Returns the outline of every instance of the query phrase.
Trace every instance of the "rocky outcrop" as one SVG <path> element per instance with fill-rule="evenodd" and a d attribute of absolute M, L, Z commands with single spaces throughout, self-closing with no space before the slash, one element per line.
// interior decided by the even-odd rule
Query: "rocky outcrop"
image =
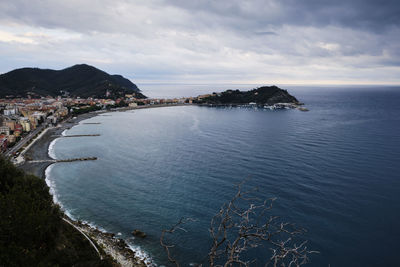
<path fill-rule="evenodd" d="M 146 233 L 143 232 L 139 230 L 136 229 L 132 231 L 132 235 L 137 236 L 135 237 L 145 238 L 147 236 Z"/>
<path fill-rule="evenodd" d="M 248 91 L 232 90 L 228 90 L 221 93 L 214 93 L 205 97 L 198 98 L 197 103 L 200 104 L 227 105 L 242 105 L 252 103 L 259 105 L 271 105 L 279 103 L 286 103 L 299 104 L 299 102 L 294 96 L 290 95 L 287 91 L 276 86 L 264 86 L 259 88 Z"/>

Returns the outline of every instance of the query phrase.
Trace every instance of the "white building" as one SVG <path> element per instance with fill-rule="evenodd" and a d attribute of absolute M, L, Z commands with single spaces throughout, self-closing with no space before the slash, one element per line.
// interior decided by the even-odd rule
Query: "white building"
<path fill-rule="evenodd" d="M 23 131 L 28 132 L 32 131 L 31 130 L 30 122 L 29 120 L 25 118 L 21 118 L 20 121 L 21 126 L 22 124 Z"/>
<path fill-rule="evenodd" d="M 130 103 L 129 106 L 129 107 L 134 108 L 138 106 L 137 103 L 133 102 L 134 103 Z"/>
<path fill-rule="evenodd" d="M 8 136 L 9 134 L 10 136 L 10 128 L 7 126 L 1 126 L 0 129 L 0 134 L 4 134 Z"/>
<path fill-rule="evenodd" d="M 9 116 L 18 114 L 17 113 L 17 109 L 15 108 L 11 108 L 13 109 L 5 109 L 3 112 L 5 116 Z"/>

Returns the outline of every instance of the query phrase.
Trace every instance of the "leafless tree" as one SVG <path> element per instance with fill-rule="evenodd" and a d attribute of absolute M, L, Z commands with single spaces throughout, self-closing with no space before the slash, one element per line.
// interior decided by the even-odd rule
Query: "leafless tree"
<path fill-rule="evenodd" d="M 172 234 L 179 230 L 186 232 L 187 232 L 183 227 L 183 225 L 187 223 L 187 222 L 194 221 L 193 219 L 189 218 L 181 218 L 178 223 L 177 223 L 169 229 L 166 229 L 162 230 L 162 233 L 160 238 L 160 242 L 161 246 L 165 249 L 169 261 L 174 264 L 178 267 L 180 266 L 179 262 L 171 255 L 171 253 L 170 249 L 174 247 L 176 246 L 172 244 L 166 244 L 164 239 L 165 239 L 165 233 Z"/>
<path fill-rule="evenodd" d="M 208 254 L 208 265 L 212 267 L 252 266 L 258 263 L 254 260 L 246 259 L 245 252 L 255 248 L 262 247 L 258 249 L 271 250 L 265 255 L 270 255 L 267 260 L 266 266 L 281 267 L 291 267 L 305 265 L 309 260 L 309 254 L 318 252 L 309 250 L 306 245 L 307 241 L 296 244 L 295 239 L 296 235 L 303 234 L 305 230 L 297 227 L 293 224 L 281 222 L 278 217 L 269 215 L 275 198 L 263 200 L 252 196 L 257 189 L 255 188 L 247 191 L 243 191 L 243 187 L 244 181 L 237 186 L 237 191 L 233 198 L 228 202 L 224 203 L 216 215 L 212 218 L 209 231 L 212 239 L 212 244 Z M 181 230 L 186 231 L 182 225 L 193 219 L 182 219 L 169 230 L 163 230 L 160 241 L 167 253 L 169 261 L 179 267 L 179 263 L 170 255 L 170 249 L 175 245 L 167 245 L 164 241 L 165 233 L 173 233 L 177 230 Z"/>

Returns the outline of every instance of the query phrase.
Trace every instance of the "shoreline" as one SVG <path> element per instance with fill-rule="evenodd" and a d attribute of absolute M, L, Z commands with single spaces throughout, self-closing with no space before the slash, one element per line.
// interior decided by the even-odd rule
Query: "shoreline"
<path fill-rule="evenodd" d="M 80 121 L 94 117 L 103 113 L 85 113 L 87 114 L 82 114 L 76 117 L 76 119 L 68 119 L 67 121 L 61 122 L 61 124 L 55 127 L 51 128 L 47 128 L 47 131 L 41 136 L 37 139 L 33 141 L 31 146 L 27 150 L 24 154 L 26 160 L 21 164 L 17 167 L 22 169 L 26 172 L 34 175 L 44 179 L 46 178 L 45 172 L 48 166 L 54 163 L 50 162 L 30 163 L 29 160 L 53 160 L 48 153 L 50 144 L 56 139 L 60 137 L 63 131 L 69 129 L 78 124 Z"/>
<path fill-rule="evenodd" d="M 17 166 L 19 168 L 23 170 L 27 173 L 32 174 L 45 180 L 46 178 L 46 169 L 55 162 L 29 162 L 29 160 L 54 160 L 49 154 L 49 148 L 51 143 L 60 136 L 63 131 L 69 129 L 78 124 L 82 121 L 103 114 L 114 111 L 107 111 L 105 112 L 97 112 L 81 114 L 73 118 L 68 119 L 55 127 L 47 128 L 45 133 L 33 141 L 31 146 L 24 152 L 25 161 Z M 64 220 L 68 221 L 75 226 L 75 227 L 87 235 L 93 240 L 97 247 L 101 248 L 105 253 L 113 258 L 120 266 L 129 267 L 141 267 L 154 266 L 152 260 L 141 256 L 135 251 L 131 249 L 125 240 L 116 237 L 114 233 L 103 232 L 96 227 L 90 225 L 73 219 L 67 215 L 63 210 Z M 59 205 L 58 203 L 54 203 L 55 205 Z"/>
<path fill-rule="evenodd" d="M 81 231 L 94 241 L 97 247 L 101 248 L 104 253 L 109 256 L 113 258 L 120 266 L 127 267 L 143 267 L 154 266 L 150 260 L 142 257 L 135 251 L 131 249 L 128 245 L 125 240 L 116 237 L 115 233 L 104 232 L 95 227 L 83 222 L 79 221 L 73 220 L 69 217 L 66 214 L 64 219 L 75 227 L 79 231 Z"/>
<path fill-rule="evenodd" d="M 44 160 L 52 160 L 48 153 L 49 145 L 50 147 L 51 142 L 60 137 L 62 132 L 67 129 L 69 129 L 78 124 L 82 121 L 87 119 L 112 112 L 120 112 L 133 111 L 138 109 L 161 108 L 169 107 L 186 106 L 190 106 L 194 104 L 159 104 L 157 105 L 148 105 L 133 107 L 135 108 L 127 107 L 121 108 L 104 111 L 100 111 L 80 114 L 75 117 L 62 122 L 55 127 L 46 128 L 45 130 L 46 132 L 42 135 L 33 140 L 31 144 L 27 148 L 24 154 L 25 159 Z M 23 163 L 17 165 L 17 167 L 22 169 L 26 172 L 34 175 L 44 179 L 46 178 L 45 172 L 48 166 L 54 163 L 52 162 L 30 163 L 25 160 Z M 108 115 L 102 115 L 105 116 L 110 116 Z"/>

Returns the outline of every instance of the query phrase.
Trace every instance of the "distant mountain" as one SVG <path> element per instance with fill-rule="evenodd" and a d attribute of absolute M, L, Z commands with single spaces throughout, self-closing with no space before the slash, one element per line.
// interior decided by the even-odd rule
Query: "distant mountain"
<path fill-rule="evenodd" d="M 289 103 L 298 104 L 299 102 L 294 96 L 290 95 L 287 91 L 276 86 L 264 86 L 259 88 L 248 91 L 230 90 L 225 91 L 221 93 L 215 93 L 198 101 L 198 103 L 203 104 L 247 104 L 252 102 L 264 105 L 264 104 L 271 105 L 278 103 Z"/>
<path fill-rule="evenodd" d="M 80 64 L 61 70 L 57 70 L 33 68 L 23 68 L 14 70 L 4 74 L 0 75 L 0 98 L 11 97 L 25 97 L 29 95 L 36 97 L 41 96 L 49 96 L 67 95 L 85 98 L 90 97 L 105 98 L 108 91 L 108 96 L 113 98 L 123 96 L 126 94 L 134 94 L 138 98 L 146 98 L 137 86 L 129 80 L 120 75 L 110 75 L 103 71 L 89 65 L 84 64 Z"/>

